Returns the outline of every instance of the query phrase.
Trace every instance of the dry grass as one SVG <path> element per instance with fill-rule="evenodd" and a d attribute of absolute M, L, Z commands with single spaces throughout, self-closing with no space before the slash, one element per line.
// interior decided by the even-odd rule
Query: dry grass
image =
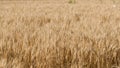
<path fill-rule="evenodd" d="M 93 2 L 92 1 L 88 2 L 86 1 L 88 0 L 81 0 L 81 3 L 80 1 L 75 4 L 70 4 L 66 1 L 53 1 L 47 0 L 49 1 L 25 1 L 9 1 L 0 1 L 0 68 L 119 68 L 120 66 L 120 11 L 119 13 L 120 8 L 119 4 L 116 3 L 109 0 L 104 1 L 100 0 L 100 1 L 97 0 Z M 115 4 L 117 6 L 112 6 Z"/>

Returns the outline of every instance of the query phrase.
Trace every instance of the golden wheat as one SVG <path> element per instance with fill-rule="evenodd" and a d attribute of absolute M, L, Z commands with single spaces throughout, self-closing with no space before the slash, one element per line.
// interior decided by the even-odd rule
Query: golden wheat
<path fill-rule="evenodd" d="M 116 68 L 120 67 L 120 14 L 119 10 L 120 10 L 119 6 L 118 1 L 114 2 L 109 0 L 96 0 L 90 1 L 84 0 L 78 1 L 78 0 L 73 4 L 69 4 L 68 1 L 64 1 L 46 0 L 45 1 L 41 0 L 42 1 L 0 1 L 0 68 Z"/>

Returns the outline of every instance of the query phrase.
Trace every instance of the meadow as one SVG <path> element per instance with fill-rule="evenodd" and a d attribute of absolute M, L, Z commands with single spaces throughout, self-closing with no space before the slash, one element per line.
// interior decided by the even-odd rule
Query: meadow
<path fill-rule="evenodd" d="M 120 68 L 120 5 L 120 1 L 118 0 L 81 0 L 77 0 L 73 3 L 74 2 L 69 2 L 69 0 L 31 0 L 27 1 L 19 0 L 0 0 L 0 68 Z"/>

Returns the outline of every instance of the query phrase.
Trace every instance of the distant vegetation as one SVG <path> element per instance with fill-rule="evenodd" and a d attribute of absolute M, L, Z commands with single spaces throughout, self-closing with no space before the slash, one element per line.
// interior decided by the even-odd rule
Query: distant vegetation
<path fill-rule="evenodd" d="M 69 0 L 69 3 L 76 3 L 76 0 Z"/>

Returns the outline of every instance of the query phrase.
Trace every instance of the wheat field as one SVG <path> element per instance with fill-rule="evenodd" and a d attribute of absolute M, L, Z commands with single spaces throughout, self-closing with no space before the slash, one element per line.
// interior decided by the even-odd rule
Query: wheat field
<path fill-rule="evenodd" d="M 75 3 L 69 2 L 69 0 L 25 0 L 27 1 L 21 0 L 0 0 L 0 68 L 120 68 L 120 4 L 119 6 L 120 2 L 119 0 L 76 0 Z"/>

